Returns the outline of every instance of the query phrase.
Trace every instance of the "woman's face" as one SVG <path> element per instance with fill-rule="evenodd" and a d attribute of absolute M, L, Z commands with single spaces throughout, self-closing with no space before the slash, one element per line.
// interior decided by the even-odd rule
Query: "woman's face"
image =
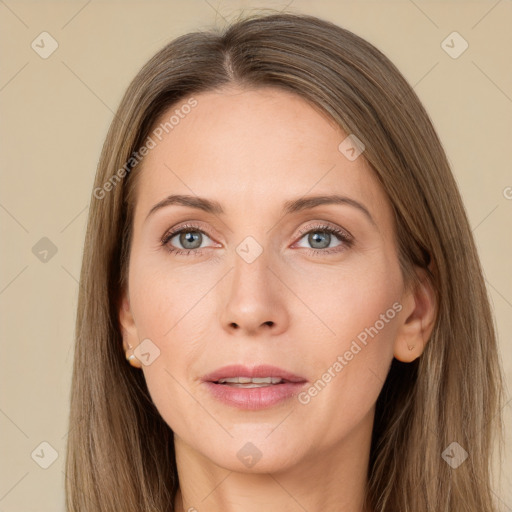
<path fill-rule="evenodd" d="M 223 467 L 238 471 L 278 471 L 325 453 L 332 454 L 355 441 L 368 438 L 373 422 L 374 406 L 393 357 L 395 339 L 406 318 L 404 285 L 399 267 L 391 206 L 364 158 L 345 133 L 300 97 L 273 88 L 253 90 L 229 89 L 198 94 L 165 112 L 160 121 L 168 125 L 154 129 L 138 184 L 129 270 L 129 293 L 119 311 L 126 339 L 136 350 L 153 401 L 180 444 Z M 285 377 L 284 382 L 214 383 L 203 379 L 221 369 L 208 379 L 216 382 L 223 377 Z M 245 366 L 230 373 L 222 368 L 233 365 Z M 339 196 L 339 200 L 310 200 L 319 197 Z"/>

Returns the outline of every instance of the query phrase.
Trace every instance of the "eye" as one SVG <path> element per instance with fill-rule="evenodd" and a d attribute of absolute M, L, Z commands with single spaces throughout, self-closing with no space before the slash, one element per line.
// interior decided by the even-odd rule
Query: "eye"
<path fill-rule="evenodd" d="M 300 230 L 301 234 L 305 233 L 301 240 L 306 238 L 306 242 L 312 247 L 309 252 L 314 255 L 323 255 L 333 253 L 338 253 L 353 245 L 353 237 L 347 232 L 341 229 L 327 225 L 316 225 L 314 226 L 309 226 Z M 340 242 L 336 245 L 332 244 L 337 242 Z"/>
<path fill-rule="evenodd" d="M 203 252 L 199 250 L 205 247 L 203 244 L 205 237 L 209 239 L 210 238 L 205 231 L 194 225 L 187 225 L 171 230 L 164 235 L 160 243 L 171 253 L 175 253 L 181 255 L 188 255 L 192 253 L 199 255 Z M 179 247 L 175 247 L 177 243 Z"/>
<path fill-rule="evenodd" d="M 324 255 L 334 253 L 338 253 L 352 246 L 354 242 L 352 235 L 345 231 L 339 228 L 327 225 L 319 224 L 320 225 L 309 226 L 299 231 L 302 236 L 300 240 L 304 239 L 313 247 L 308 251 L 313 255 Z M 179 227 L 167 232 L 162 238 L 161 245 L 165 247 L 168 252 L 180 255 L 202 255 L 201 249 L 209 246 L 203 244 L 206 238 L 211 240 L 207 233 L 197 225 L 188 224 Z M 336 241 L 340 242 L 336 245 L 333 245 Z"/>

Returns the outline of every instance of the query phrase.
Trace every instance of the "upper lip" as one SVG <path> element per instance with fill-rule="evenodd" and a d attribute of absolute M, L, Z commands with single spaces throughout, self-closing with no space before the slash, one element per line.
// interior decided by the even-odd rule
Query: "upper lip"
<path fill-rule="evenodd" d="M 234 364 L 232 365 L 224 366 L 202 377 L 203 382 L 217 382 L 221 379 L 225 378 L 242 377 L 256 378 L 273 377 L 281 378 L 284 381 L 297 383 L 306 382 L 306 379 L 278 367 L 269 365 L 262 365 L 250 367 L 239 364 Z"/>

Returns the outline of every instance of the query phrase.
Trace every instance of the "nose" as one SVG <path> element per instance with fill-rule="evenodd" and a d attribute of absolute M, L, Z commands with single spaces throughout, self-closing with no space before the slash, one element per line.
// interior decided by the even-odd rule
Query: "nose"
<path fill-rule="evenodd" d="M 275 268 L 271 268 L 265 251 L 254 261 L 249 263 L 236 254 L 234 266 L 223 293 L 228 293 L 221 300 L 223 307 L 221 315 L 222 326 L 231 335 L 235 334 L 242 337 L 247 336 L 256 336 L 260 334 L 276 336 L 288 328 L 289 314 L 286 304 L 286 288 L 276 275 L 278 273 Z"/>

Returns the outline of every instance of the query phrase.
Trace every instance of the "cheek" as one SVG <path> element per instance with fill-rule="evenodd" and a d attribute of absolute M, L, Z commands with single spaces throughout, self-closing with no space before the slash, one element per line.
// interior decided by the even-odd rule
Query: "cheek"
<path fill-rule="evenodd" d="M 371 411 L 384 384 L 393 356 L 394 342 L 397 334 L 401 309 L 400 298 L 401 275 L 397 269 L 376 265 L 364 272 L 339 274 L 325 281 L 324 294 L 316 292 L 310 299 L 315 311 L 329 329 L 321 338 L 317 338 L 315 348 L 304 346 L 314 376 L 310 385 L 298 399 L 308 417 L 327 417 L 324 434 L 326 443 L 349 431 L 362 421 Z"/>
<path fill-rule="evenodd" d="M 134 289 L 136 297 L 132 301 L 133 314 L 136 319 L 137 329 L 140 339 L 149 338 L 158 348 L 160 352 L 158 363 L 147 368 L 150 375 L 153 368 L 161 367 L 180 377 L 186 374 L 186 370 L 196 354 L 208 340 L 208 328 L 212 328 L 211 315 L 205 314 L 205 308 L 211 308 L 211 304 L 205 296 L 205 289 L 210 288 L 204 284 L 194 284 L 189 281 L 187 286 L 176 286 L 176 282 L 180 282 L 180 278 L 176 279 L 175 275 L 157 279 L 144 279 Z"/>
<path fill-rule="evenodd" d="M 294 340 L 294 363 L 301 364 L 311 384 L 297 402 L 302 424 L 315 431 L 318 418 L 325 417 L 322 428 L 327 442 L 354 428 L 373 406 L 382 387 L 393 355 L 393 346 L 398 324 L 397 300 L 400 296 L 401 280 L 398 267 L 391 267 L 383 258 L 356 259 L 350 264 L 326 267 L 319 264 L 283 265 L 278 273 L 286 286 L 273 288 L 287 316 L 289 340 Z M 149 338 L 160 348 L 160 357 L 143 369 L 148 388 L 155 405 L 164 419 L 173 430 L 184 433 L 196 430 L 199 422 L 208 421 L 204 411 L 193 397 L 196 391 L 190 374 L 209 367 L 219 351 L 226 354 L 226 346 L 215 345 L 215 339 L 227 341 L 228 337 L 219 321 L 218 304 L 225 305 L 229 297 L 222 296 L 223 287 L 215 288 L 226 271 L 226 267 L 205 264 L 197 265 L 193 272 L 188 264 L 170 266 L 139 264 L 133 259 L 134 269 L 130 285 L 133 292 L 132 304 L 140 339 Z"/>
<path fill-rule="evenodd" d="M 357 257 L 335 267 L 320 269 L 315 272 L 297 272 L 287 280 L 291 287 L 304 303 L 302 314 L 293 321 L 300 325 L 299 332 L 307 332 L 315 338 L 314 347 L 323 347 L 323 353 L 337 353 L 349 348 L 350 342 L 358 337 L 361 342 L 373 339 L 369 331 L 382 343 L 373 343 L 370 351 L 377 350 L 394 337 L 399 306 L 392 307 L 400 299 L 402 288 L 401 273 L 397 263 L 392 264 L 379 253 L 372 257 L 365 258 Z M 307 343 L 307 337 L 302 336 L 303 340 Z M 378 339 L 375 329 L 375 325 L 378 332 Z"/>
<path fill-rule="evenodd" d="M 179 266 L 170 264 L 165 258 L 172 258 L 162 250 L 157 253 L 137 255 L 133 257 L 130 269 L 130 278 L 131 302 L 140 336 L 145 336 L 167 344 L 179 336 L 184 343 L 195 332 L 190 330 L 184 331 L 183 327 L 198 317 L 203 318 L 204 304 L 203 300 L 209 289 L 214 286 L 218 279 L 208 266 L 204 266 L 200 269 L 190 269 L 190 263 Z"/>
<path fill-rule="evenodd" d="M 173 430 L 183 432 L 196 428 L 204 412 L 190 394 L 194 392 L 189 383 L 189 370 L 203 353 L 211 341 L 212 319 L 211 312 L 213 305 L 207 292 L 218 279 L 211 273 L 190 272 L 186 267 L 164 271 L 161 267 L 144 264 L 137 267 L 135 258 L 130 282 L 131 296 L 131 305 L 135 319 L 139 340 L 149 339 L 158 347 L 159 355 L 151 364 L 142 367 L 149 392 L 154 403 L 163 418 Z"/>

